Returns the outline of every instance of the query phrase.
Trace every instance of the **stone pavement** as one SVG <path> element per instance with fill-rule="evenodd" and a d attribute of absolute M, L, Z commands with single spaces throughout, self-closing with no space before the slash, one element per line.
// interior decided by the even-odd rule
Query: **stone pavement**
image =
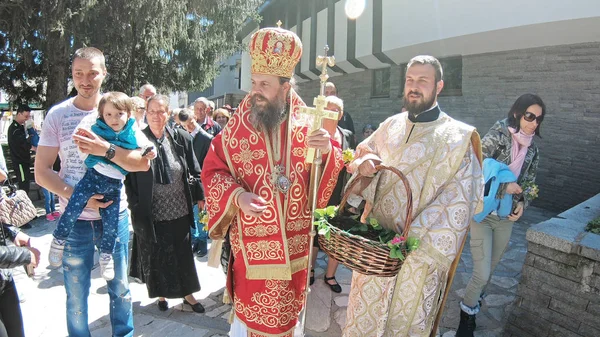
<path fill-rule="evenodd" d="M 189 307 L 182 309 L 181 299 L 169 299 L 170 310 L 163 312 L 158 310 L 154 299 L 148 298 L 145 286 L 130 279 L 134 314 L 135 336 L 153 337 L 174 336 L 227 336 L 230 306 L 221 304 L 225 277 L 221 270 L 207 267 L 205 258 L 195 261 L 202 289 L 194 295 L 207 309 L 205 314 L 194 314 Z M 66 336 L 65 309 L 65 294 L 62 272 L 48 267 L 47 255 L 55 222 L 49 222 L 41 217 L 32 222 L 33 228 L 25 230 L 32 238 L 32 244 L 42 252 L 42 259 L 33 279 L 28 279 L 21 268 L 16 268 L 14 272 L 16 283 L 20 293 L 25 296 L 25 302 L 21 304 L 27 337 L 43 337 Z M 530 208 L 515 226 L 509 247 L 492 280 L 481 313 L 477 318 L 477 329 L 475 336 L 501 336 L 502 328 L 515 295 L 526 251 L 525 232 L 529 226 L 552 217 L 555 213 L 536 208 Z M 341 294 L 333 294 L 322 280 L 327 258 L 320 252 L 315 274 L 316 280 L 309 297 L 309 310 L 307 314 L 307 336 L 318 337 L 339 337 L 344 324 L 351 278 L 351 271 L 340 265 L 336 277 L 343 290 Z M 459 320 L 459 309 L 458 305 L 470 276 L 471 260 L 468 244 L 463 253 L 440 327 L 440 336 L 452 337 Z M 94 337 L 110 336 L 109 305 L 105 281 L 101 278 L 98 268 L 93 271 L 89 301 L 89 316 L 90 328 Z"/>

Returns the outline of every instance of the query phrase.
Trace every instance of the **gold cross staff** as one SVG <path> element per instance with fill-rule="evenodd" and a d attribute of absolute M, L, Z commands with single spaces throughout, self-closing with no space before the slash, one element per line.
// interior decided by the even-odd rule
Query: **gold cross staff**
<path fill-rule="evenodd" d="M 325 55 L 317 57 L 316 65 L 321 68 L 320 83 L 320 94 L 313 100 L 314 107 L 301 107 L 300 112 L 314 117 L 313 122 L 309 128 L 308 135 L 322 127 L 323 118 L 338 120 L 338 112 L 326 110 L 326 99 L 324 95 L 325 84 L 329 76 L 327 74 L 327 66 L 332 66 L 336 63 L 333 56 L 327 56 L 328 46 L 325 46 Z M 308 148 L 306 158 L 306 162 L 312 164 L 311 169 L 309 185 L 309 193 L 308 197 L 310 209 L 310 215 L 314 214 L 317 204 L 317 193 L 321 176 L 320 167 L 322 162 L 321 151 L 313 148 Z M 302 334 L 304 337 L 306 318 L 308 294 L 310 290 L 310 278 L 306 277 L 306 284 L 304 302 L 304 309 L 300 318 L 300 322 Z M 315 227 L 311 225 L 311 230 L 309 233 L 309 254 L 306 267 L 309 271 L 313 253 L 314 237 L 316 234 Z"/>
<path fill-rule="evenodd" d="M 313 132 L 322 128 L 322 123 L 324 118 L 335 120 L 337 121 L 339 116 L 339 112 L 331 111 L 326 109 L 327 103 L 324 94 L 325 84 L 329 76 L 327 73 L 327 66 L 335 66 L 335 58 L 332 56 L 327 56 L 328 46 L 325 46 L 325 56 L 318 56 L 316 62 L 317 67 L 321 67 L 320 84 L 320 93 L 313 101 L 314 107 L 301 107 L 300 112 L 313 117 L 313 122 L 308 131 L 309 136 Z M 316 154 L 314 148 L 308 148 L 306 156 L 306 163 L 313 163 Z"/>

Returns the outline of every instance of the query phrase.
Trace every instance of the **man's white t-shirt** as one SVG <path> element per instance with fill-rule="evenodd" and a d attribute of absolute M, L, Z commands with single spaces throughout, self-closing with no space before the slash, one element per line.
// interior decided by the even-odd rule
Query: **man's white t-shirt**
<path fill-rule="evenodd" d="M 77 128 L 83 128 L 90 129 L 97 118 L 97 109 L 86 111 L 76 108 L 73 103 L 74 98 L 71 98 L 56 105 L 50 109 L 45 119 L 39 143 L 40 146 L 55 147 L 59 147 L 59 156 L 61 160 L 61 168 L 59 175 L 67 184 L 73 187 L 82 179 L 87 169 L 84 160 L 73 141 L 72 136 Z M 79 218 L 81 220 L 97 220 L 101 218 L 98 211 L 85 208 Z M 128 206 L 124 186 L 121 193 L 120 211 L 126 210 Z M 59 197 L 59 203 L 62 210 L 64 210 L 68 202 L 65 198 Z"/>

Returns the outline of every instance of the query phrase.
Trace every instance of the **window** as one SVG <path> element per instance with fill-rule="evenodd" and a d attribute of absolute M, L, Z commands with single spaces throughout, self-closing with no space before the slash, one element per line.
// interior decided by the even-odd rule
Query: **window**
<path fill-rule="evenodd" d="M 390 87 L 390 68 L 376 69 L 372 71 L 372 86 L 371 97 L 389 97 Z"/>
<path fill-rule="evenodd" d="M 444 87 L 439 96 L 441 97 L 446 96 L 462 96 L 462 56 L 455 57 L 452 57 L 440 59 L 439 60 L 442 66 L 443 71 Z M 407 63 L 405 63 L 400 65 L 400 89 L 397 97 L 404 97 L 404 92 L 405 76 Z"/>
<path fill-rule="evenodd" d="M 440 59 L 444 75 L 444 87 L 439 96 L 462 96 L 462 56 Z"/>

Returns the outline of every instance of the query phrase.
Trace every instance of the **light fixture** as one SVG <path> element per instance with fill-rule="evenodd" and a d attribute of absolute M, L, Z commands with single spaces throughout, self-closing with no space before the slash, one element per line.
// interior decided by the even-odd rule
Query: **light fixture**
<path fill-rule="evenodd" d="M 352 19 L 353 20 L 359 17 L 363 12 L 365 8 L 366 4 L 366 0 L 346 0 L 345 7 L 345 12 L 348 18 Z"/>

